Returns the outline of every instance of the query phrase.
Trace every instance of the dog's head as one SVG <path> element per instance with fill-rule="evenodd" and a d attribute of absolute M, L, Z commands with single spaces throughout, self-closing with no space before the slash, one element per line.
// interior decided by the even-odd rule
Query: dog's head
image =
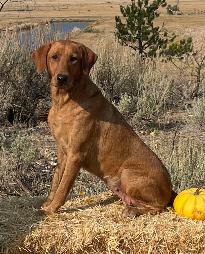
<path fill-rule="evenodd" d="M 77 81 L 81 80 L 85 75 L 88 76 L 90 71 L 92 67 L 95 63 L 97 59 L 97 55 L 90 49 L 82 44 L 68 40 L 60 40 L 62 41 L 57 41 L 46 44 L 41 47 L 32 53 L 32 58 L 36 66 L 38 74 L 42 72 L 47 68 L 51 78 L 51 83 L 56 86 L 60 88 L 64 88 L 64 87 L 69 89 L 73 87 Z"/>

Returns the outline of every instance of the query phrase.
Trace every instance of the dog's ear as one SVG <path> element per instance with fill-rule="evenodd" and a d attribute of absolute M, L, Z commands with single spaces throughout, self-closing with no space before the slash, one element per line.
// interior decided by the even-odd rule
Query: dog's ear
<path fill-rule="evenodd" d="M 87 47 L 83 45 L 81 45 L 82 55 L 82 64 L 83 72 L 87 75 L 89 75 L 91 69 L 97 60 L 98 56 L 90 49 Z"/>
<path fill-rule="evenodd" d="M 34 62 L 36 66 L 37 71 L 38 73 L 42 73 L 45 69 L 47 64 L 46 61 L 47 63 L 47 55 L 51 47 L 52 43 L 48 43 L 44 45 L 39 48 L 32 53 L 32 55 L 31 55 Z"/>

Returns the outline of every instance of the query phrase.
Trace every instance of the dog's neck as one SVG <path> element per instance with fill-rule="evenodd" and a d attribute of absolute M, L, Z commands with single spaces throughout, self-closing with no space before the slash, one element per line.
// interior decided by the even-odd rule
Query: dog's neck
<path fill-rule="evenodd" d="M 96 94 L 100 93 L 100 91 L 95 84 L 91 81 L 89 77 L 87 77 L 85 82 L 85 79 L 78 80 L 71 89 L 61 88 L 58 87 L 51 84 L 51 92 L 52 104 L 53 106 L 58 108 L 58 110 L 65 106 L 63 105 L 68 105 L 69 101 L 81 102 L 88 98 L 89 98 L 96 95 Z"/>

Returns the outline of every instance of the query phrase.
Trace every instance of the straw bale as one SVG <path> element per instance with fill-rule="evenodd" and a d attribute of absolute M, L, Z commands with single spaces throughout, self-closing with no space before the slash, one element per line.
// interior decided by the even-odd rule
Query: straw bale
<path fill-rule="evenodd" d="M 170 209 L 160 214 L 154 216 L 149 214 L 135 218 L 122 218 L 121 214 L 124 207 L 121 201 L 115 199 L 109 191 L 96 196 L 75 199 L 67 202 L 63 208 L 56 214 L 45 217 L 40 217 L 32 207 L 27 205 L 29 202 L 22 201 L 16 204 L 16 218 L 23 216 L 19 221 L 13 217 L 13 227 L 9 225 L 11 236 L 20 235 L 18 241 L 13 239 L 7 246 L 7 253 L 36 253 L 78 254 L 95 253 L 102 254 L 109 253 L 113 254 L 122 253 L 151 253 L 156 254 L 163 253 L 178 253 L 182 254 L 195 253 L 205 253 L 205 222 L 186 219 L 178 216 Z M 12 228 L 16 230 L 16 233 L 12 232 Z M 30 200 L 31 203 L 35 201 Z"/>

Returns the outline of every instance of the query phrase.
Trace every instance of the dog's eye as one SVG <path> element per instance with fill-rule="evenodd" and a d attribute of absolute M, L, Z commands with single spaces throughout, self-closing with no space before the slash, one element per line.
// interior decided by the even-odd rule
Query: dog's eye
<path fill-rule="evenodd" d="M 77 57 L 72 56 L 70 59 L 71 62 L 73 63 L 77 62 L 78 58 L 77 60 Z"/>
<path fill-rule="evenodd" d="M 55 55 L 52 55 L 52 59 L 55 60 L 57 60 L 59 58 L 57 54 L 53 54 Z"/>

